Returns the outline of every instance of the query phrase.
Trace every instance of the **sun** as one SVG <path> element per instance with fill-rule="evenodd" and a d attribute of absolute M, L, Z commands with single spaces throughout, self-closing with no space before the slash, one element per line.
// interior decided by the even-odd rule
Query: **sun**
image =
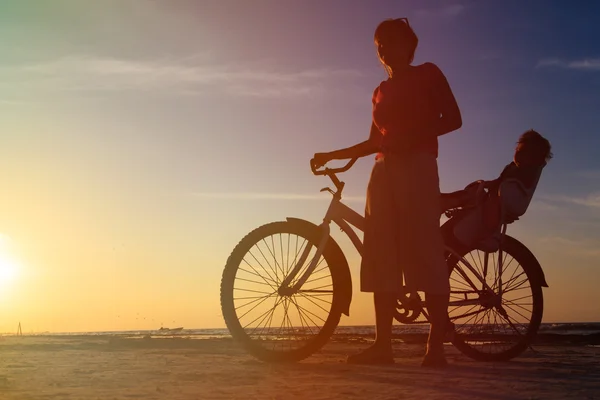
<path fill-rule="evenodd" d="M 13 282 L 17 276 L 19 271 L 19 267 L 17 262 L 9 255 L 4 253 L 0 253 L 0 288 L 5 286 Z"/>

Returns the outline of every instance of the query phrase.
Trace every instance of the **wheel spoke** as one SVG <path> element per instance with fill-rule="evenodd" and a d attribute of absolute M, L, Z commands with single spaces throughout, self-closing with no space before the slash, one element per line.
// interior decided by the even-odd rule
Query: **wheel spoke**
<path fill-rule="evenodd" d="M 280 250 L 281 260 L 281 264 L 282 282 L 284 278 L 285 280 L 285 265 L 284 260 L 283 243 L 281 235 L 281 233 L 279 234 Z"/>
<path fill-rule="evenodd" d="M 314 305 L 318 307 L 327 313 L 329 313 L 329 310 L 326 309 L 314 301 L 309 297 L 306 295 L 302 293 L 299 293 L 301 296 L 310 302 Z"/>
<path fill-rule="evenodd" d="M 521 308 L 523 310 L 528 313 L 531 312 L 531 309 L 529 309 L 523 306 L 530 305 L 534 304 L 532 303 L 521 303 L 519 304 L 514 301 L 506 299 L 503 299 L 503 304 L 505 305 L 509 305 Z"/>
<path fill-rule="evenodd" d="M 273 258 L 273 261 L 274 265 L 273 270 L 277 278 L 278 276 L 278 271 L 282 270 L 281 269 L 281 265 L 280 267 L 276 256 L 276 252 L 273 235 L 270 236 L 271 240 L 271 243 L 273 247 L 271 251 L 271 246 L 270 248 L 264 239 L 263 240 L 267 248 L 267 249 Z M 277 280 L 277 282 L 282 282 L 279 280 Z"/>
<path fill-rule="evenodd" d="M 274 311 L 278 305 L 279 304 L 279 300 L 277 298 L 276 301 L 271 313 L 270 314 L 268 319 L 266 323 L 265 321 L 265 327 L 267 330 L 267 334 L 270 332 L 271 328 L 271 324 L 273 319 Z M 264 330 L 263 329 L 265 328 L 261 329 L 261 335 Z M 268 328 L 267 326 L 268 324 Z"/>
<path fill-rule="evenodd" d="M 474 292 L 474 289 L 467 284 L 463 282 L 458 281 L 456 278 L 450 277 L 450 280 L 455 282 L 463 286 L 463 288 L 458 288 L 461 289 L 466 289 L 467 291 Z"/>
<path fill-rule="evenodd" d="M 504 290 L 507 290 L 513 282 L 517 280 L 520 277 L 524 275 L 525 275 L 525 271 L 521 271 L 517 276 L 514 276 L 514 273 L 516 273 L 516 269 L 511 276 L 512 277 L 508 280 L 504 282 Z"/>
<path fill-rule="evenodd" d="M 286 277 L 289 270 L 289 261 L 290 243 L 290 236 L 288 232 L 287 238 L 288 236 L 287 247 L 286 258 L 286 262 L 284 278 Z"/>
<path fill-rule="evenodd" d="M 256 290 L 246 289 L 238 288 L 234 288 L 234 290 L 247 292 L 263 294 L 269 294 L 269 292 L 258 291 Z"/>
<path fill-rule="evenodd" d="M 329 284 L 329 285 L 322 286 L 315 288 L 309 289 L 313 291 L 315 290 L 324 289 L 324 288 L 333 287 L 333 284 Z M 298 291 L 301 292 L 305 292 L 303 291 Z"/>
<path fill-rule="evenodd" d="M 514 331 L 520 336 L 524 335 L 517 329 L 517 328 L 510 319 L 506 317 L 500 313 L 496 311 L 495 311 L 500 317 L 506 321 L 513 330 Z"/>
<path fill-rule="evenodd" d="M 518 289 L 526 283 L 530 282 L 529 281 L 527 277 L 525 276 L 526 277 L 517 284 L 511 285 L 512 286 L 505 291 L 509 291 L 507 292 L 513 291 Z"/>
<path fill-rule="evenodd" d="M 266 295 L 264 296 L 256 296 L 238 297 L 233 297 L 233 300 L 239 300 L 256 299 L 261 299 L 270 295 Z"/>
<path fill-rule="evenodd" d="M 525 296 L 524 296 L 514 299 L 509 300 L 509 301 L 514 302 L 525 299 L 529 298 L 533 298 L 534 297 L 530 294 Z M 503 294 L 503 299 L 506 300 L 506 299 Z M 530 305 L 532 305 L 532 303 L 527 303 Z M 525 289 L 529 289 L 527 288 L 522 288 Z"/>
<path fill-rule="evenodd" d="M 297 303 L 293 297 L 290 298 L 290 299 L 292 303 L 293 303 L 297 310 L 299 318 L 302 324 L 306 323 L 306 327 L 307 327 L 311 334 L 314 334 L 311 327 L 303 316 Z"/>
<path fill-rule="evenodd" d="M 252 280 L 241 278 L 236 278 L 236 279 L 241 281 L 253 283 L 262 285 L 266 285 L 274 289 L 273 286 L 267 283 L 254 281 Z"/>
<path fill-rule="evenodd" d="M 453 319 L 456 320 L 460 318 L 464 318 L 473 314 L 470 314 L 470 311 L 479 306 L 477 305 L 473 305 L 471 308 L 462 314 L 458 316 L 451 317 L 450 319 L 453 320 Z M 462 307 L 460 306 L 454 306 L 457 307 Z"/>
<path fill-rule="evenodd" d="M 256 272 L 251 272 L 241 267 L 239 267 L 238 270 L 253 275 L 257 276 L 264 280 L 266 284 L 270 285 L 274 290 L 276 287 L 276 282 L 273 281 L 273 284 L 269 283 L 264 277 L 264 276 L 259 274 L 255 269 L 254 271 Z M 249 265 L 244 259 L 243 261 L 247 264 Z M 251 266 L 250 266 L 251 268 L 253 267 Z"/>
<path fill-rule="evenodd" d="M 525 316 L 515 309 L 510 305 L 506 303 L 504 303 L 503 306 L 508 308 L 515 313 L 522 317 L 524 320 L 528 321 L 529 319 L 529 318 Z M 529 310 L 526 311 L 529 312 Z"/>
<path fill-rule="evenodd" d="M 269 314 L 273 313 L 277 306 L 281 300 L 278 300 L 276 297 L 276 302 L 273 308 L 264 312 L 264 313 L 260 315 L 253 320 L 249 323 L 244 326 L 243 329 L 245 329 L 259 319 L 264 316 L 264 317 L 253 330 L 252 333 L 253 333 L 255 329 L 261 325 L 263 320 L 268 317 Z"/>
<path fill-rule="evenodd" d="M 241 309 L 242 308 L 254 303 L 260 300 L 261 299 L 265 299 L 272 296 L 275 293 L 271 293 L 273 294 L 263 296 L 255 297 L 238 298 L 238 299 L 242 299 L 255 298 L 255 300 L 253 300 L 242 305 L 235 307 L 236 311 Z"/>
<path fill-rule="evenodd" d="M 304 311 L 308 314 L 309 314 L 319 319 L 324 323 L 326 322 L 326 320 L 317 315 L 303 307 L 298 304 L 299 308 Z"/>
<path fill-rule="evenodd" d="M 270 271 L 276 272 L 276 269 L 271 266 L 271 262 L 269 260 L 265 255 L 261 248 L 260 248 L 257 243 L 255 246 L 258 250 L 266 264 L 269 266 Z M 250 253 L 269 276 L 276 283 L 278 287 L 280 282 L 277 276 L 273 277 L 269 272 L 256 258 L 252 253 Z M 270 253 L 270 250 L 264 238 L 263 237 L 262 241 L 269 251 Z"/>
<path fill-rule="evenodd" d="M 325 300 L 321 298 L 320 298 L 318 294 L 311 294 L 311 297 L 315 299 L 313 300 L 317 300 L 320 301 L 329 305 L 333 304 L 331 303 L 333 302 Z M 297 294 L 304 296 L 304 292 L 298 292 Z M 328 294 L 329 297 L 331 297 L 331 294 Z"/>
<path fill-rule="evenodd" d="M 319 324 L 315 323 L 313 319 L 306 313 L 302 313 L 302 309 L 303 311 L 304 309 L 296 300 L 294 303 L 298 309 L 298 312 L 303 314 L 306 321 L 307 318 L 316 328 L 317 326 L 318 328 Z M 317 315 L 316 317 L 318 317 Z"/>
<path fill-rule="evenodd" d="M 271 281 L 272 282 L 273 282 L 275 287 L 279 286 L 278 282 L 260 262 L 254 255 L 250 249 L 248 253 L 258 264 L 265 272 Z M 256 272 L 256 274 L 260 276 L 266 281 L 266 278 L 255 270 L 253 266 L 244 259 L 243 261 L 251 268 Z M 262 253 L 261 249 L 257 247 L 260 253 L 262 254 Z M 264 254 L 263 257 L 264 259 Z"/>
<path fill-rule="evenodd" d="M 271 296 L 266 297 L 261 301 L 249 310 L 244 313 L 244 314 L 237 318 L 240 319 L 240 320 L 250 312 L 252 311 L 266 300 L 274 294 L 269 295 Z"/>
<path fill-rule="evenodd" d="M 515 259 L 512 256 L 510 261 L 507 265 L 506 263 L 506 259 L 509 255 L 505 254 L 503 259 L 502 266 L 502 276 L 504 276 L 505 272 L 508 271 L 510 266 Z M 498 286 L 501 277 L 499 273 L 498 272 L 496 273 L 497 277 L 494 284 L 496 286 Z M 516 266 L 511 276 L 508 281 L 511 281 L 515 273 L 516 273 L 518 269 Z M 499 269 L 499 264 L 498 267 Z"/>
<path fill-rule="evenodd" d="M 306 281 L 304 284 L 307 284 L 311 282 L 320 281 L 318 280 L 326 279 L 331 277 L 331 275 L 327 275 L 327 276 L 311 279 Z"/>

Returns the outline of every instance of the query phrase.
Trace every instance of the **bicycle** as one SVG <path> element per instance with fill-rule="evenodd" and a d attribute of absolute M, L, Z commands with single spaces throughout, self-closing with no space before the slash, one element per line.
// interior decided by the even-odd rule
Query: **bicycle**
<path fill-rule="evenodd" d="M 317 225 L 305 220 L 291 217 L 261 226 L 244 237 L 229 256 L 222 277 L 220 298 L 223 315 L 231 336 L 256 358 L 269 362 L 293 362 L 306 358 L 326 344 L 339 323 L 342 314 L 349 315 L 352 293 L 351 273 L 344 253 L 330 234 L 330 223 L 335 222 L 348 237 L 358 253 L 362 255 L 362 243 L 353 228 L 363 231 L 364 217 L 341 202 L 344 185 L 335 175 L 349 170 L 357 159 L 353 159 L 341 168 L 316 170 L 311 164 L 312 174 L 329 176 L 336 190 L 327 187 L 320 190 L 333 194 L 322 224 Z M 541 322 L 543 311 L 543 287 L 547 287 L 543 271 L 535 256 L 518 240 L 506 234 L 506 224 L 502 225 L 497 249 L 484 249 L 460 244 L 453 235 L 454 228 L 470 208 L 462 198 L 450 198 L 450 204 L 444 211 L 449 218 L 441 227 L 446 246 L 445 253 L 451 287 L 449 317 L 454 327 L 451 342 L 462 353 L 476 360 L 491 361 L 507 361 L 519 355 L 530 346 Z M 404 324 L 427 323 L 428 316 L 425 302 L 404 293 L 398 297 L 395 319 Z M 417 321 L 422 315 L 426 321 Z"/>

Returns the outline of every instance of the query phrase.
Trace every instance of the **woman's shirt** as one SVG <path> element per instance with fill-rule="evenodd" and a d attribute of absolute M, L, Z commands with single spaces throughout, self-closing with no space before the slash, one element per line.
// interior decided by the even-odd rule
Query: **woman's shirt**
<path fill-rule="evenodd" d="M 434 63 L 426 63 L 421 65 L 408 68 L 403 74 L 382 82 L 375 90 L 373 94 L 373 121 L 382 134 L 382 148 L 386 151 L 404 154 L 418 152 L 428 152 L 438 157 L 438 141 L 436 137 L 419 140 L 415 137 L 440 118 L 439 108 L 436 103 L 435 90 L 441 79 L 445 80 L 444 75 Z M 413 143 L 410 148 L 407 148 L 407 138 Z"/>

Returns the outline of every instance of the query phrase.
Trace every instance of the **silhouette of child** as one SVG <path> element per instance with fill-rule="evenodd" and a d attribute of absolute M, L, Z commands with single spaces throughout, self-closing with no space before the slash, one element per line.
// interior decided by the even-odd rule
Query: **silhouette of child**
<path fill-rule="evenodd" d="M 490 182 L 489 187 L 490 198 L 485 203 L 484 218 L 485 226 L 491 229 L 497 227 L 500 222 L 501 214 L 500 193 L 502 184 L 511 180 L 517 180 L 522 186 L 521 190 L 509 191 L 503 191 L 504 203 L 509 220 L 503 222 L 510 222 L 523 213 L 524 202 L 529 203 L 532 195 L 531 191 L 536 186 L 542 170 L 552 157 L 550 142 L 536 131 L 532 129 L 525 132 L 519 137 L 512 162 L 505 167 L 498 178 Z"/>
<path fill-rule="evenodd" d="M 543 168 L 552 157 L 550 142 L 536 131 L 531 129 L 525 132 L 519 137 L 512 162 L 505 167 L 499 177 L 494 180 L 486 182 L 485 186 L 488 190 L 487 194 L 483 200 L 481 217 L 483 224 L 482 229 L 475 225 L 471 228 L 478 230 L 477 235 L 468 235 L 471 240 L 480 239 L 496 232 L 501 223 L 510 223 L 523 215 L 529 204 Z M 448 194 L 442 194 L 443 209 L 452 208 L 457 204 L 461 206 L 478 203 L 476 193 L 482 181 L 477 181 L 468 185 L 465 189 Z M 452 204 L 451 208 L 446 204 Z M 504 221 L 502 214 L 504 210 Z"/>

